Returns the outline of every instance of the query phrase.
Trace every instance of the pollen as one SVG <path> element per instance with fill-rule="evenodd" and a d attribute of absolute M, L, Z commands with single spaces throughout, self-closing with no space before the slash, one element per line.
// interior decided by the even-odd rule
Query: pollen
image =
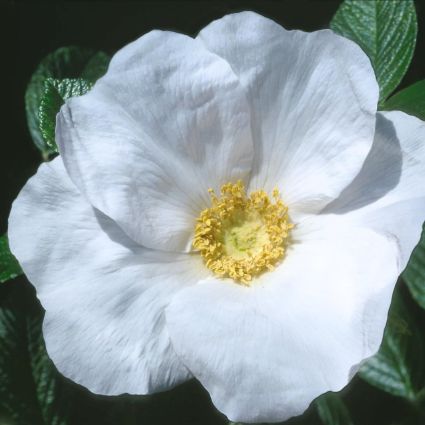
<path fill-rule="evenodd" d="M 202 211 L 197 221 L 193 245 L 201 254 L 207 267 L 220 277 L 230 277 L 240 284 L 249 286 L 253 278 L 266 271 L 272 271 L 283 258 L 289 241 L 290 231 L 293 227 L 288 216 L 288 209 L 281 199 L 278 189 L 273 189 L 271 197 L 263 190 L 254 191 L 247 196 L 242 180 L 235 183 L 226 183 L 221 188 L 220 197 L 210 188 L 211 207 Z"/>

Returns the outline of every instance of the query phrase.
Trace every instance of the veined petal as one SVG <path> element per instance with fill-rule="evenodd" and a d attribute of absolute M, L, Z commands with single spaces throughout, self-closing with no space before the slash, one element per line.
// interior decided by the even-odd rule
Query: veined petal
<path fill-rule="evenodd" d="M 88 94 L 67 101 L 58 114 L 56 136 L 63 161 L 73 181 L 95 207 L 113 219 L 132 239 L 149 248 L 176 251 L 190 251 L 195 220 L 200 211 L 209 205 L 208 188 L 218 189 L 225 182 L 246 178 L 251 168 L 253 151 L 250 129 L 250 114 L 245 94 L 237 78 L 226 61 L 211 53 L 198 41 L 178 33 L 153 31 L 126 46 L 113 57 L 106 75 L 98 81 Z"/>
<path fill-rule="evenodd" d="M 356 44 L 327 30 L 310 33 L 286 30 L 271 20 L 251 12 L 244 12 L 226 16 L 212 23 L 202 30 L 198 37 L 211 51 L 227 60 L 247 91 L 251 108 L 252 126 L 255 153 L 251 185 L 251 189 L 264 188 L 270 190 L 277 185 L 293 213 L 308 213 L 320 211 L 328 202 L 338 196 L 345 186 L 355 177 L 372 145 L 379 89 L 369 59 Z"/>
<path fill-rule="evenodd" d="M 326 207 L 322 213 L 343 215 L 357 223 L 395 237 L 400 247 L 401 253 L 400 272 L 405 268 L 413 249 L 420 239 L 422 225 L 425 220 L 425 123 L 417 118 L 398 111 L 378 113 L 377 117 L 375 138 L 373 146 L 360 172 L 349 186 L 342 192 L 340 196 Z"/>
<path fill-rule="evenodd" d="M 282 264 L 278 269 L 261 277 L 249 288 L 217 279 L 208 280 L 178 293 L 166 310 L 167 327 L 179 357 L 208 390 L 215 405 L 233 421 L 248 423 L 281 421 L 302 413 L 317 396 L 330 390 L 337 391 L 346 385 L 363 359 L 375 353 L 381 341 L 393 288 L 398 275 L 398 250 L 394 240 L 367 229 L 352 227 L 341 220 L 328 221 L 319 217 L 312 223 L 307 223 L 294 230 L 295 241 Z"/>
<path fill-rule="evenodd" d="M 9 239 L 11 248 L 29 279 L 37 289 L 37 295 L 46 311 L 43 330 L 48 353 L 61 373 L 97 393 L 106 394 L 134 393 L 144 394 L 169 388 L 187 379 L 191 376 L 174 352 L 165 326 L 164 309 L 173 295 L 181 289 L 197 282 L 204 274 L 204 269 L 196 257 L 186 255 L 151 251 L 137 245 L 110 219 L 94 209 L 83 197 L 70 180 L 59 157 L 50 163 L 41 165 L 37 173 L 25 186 L 14 203 L 9 220 Z"/>

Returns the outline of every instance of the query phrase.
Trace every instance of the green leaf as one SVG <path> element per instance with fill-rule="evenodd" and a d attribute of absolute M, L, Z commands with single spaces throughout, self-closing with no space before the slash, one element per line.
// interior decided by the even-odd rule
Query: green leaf
<path fill-rule="evenodd" d="M 0 408 L 8 414 L 17 425 L 64 425 L 68 424 L 69 409 L 73 398 L 73 393 L 68 383 L 58 374 L 46 353 L 41 330 L 43 315 L 42 309 L 33 302 L 28 304 L 21 288 L 15 288 L 11 296 L 1 301 L 0 308 Z"/>
<path fill-rule="evenodd" d="M 399 84 L 408 68 L 415 48 L 417 32 L 417 19 L 413 0 L 345 0 L 338 9 L 330 25 L 333 30 L 341 35 L 354 41 L 364 50 L 372 62 L 380 89 L 380 101 L 385 100 L 388 96 Z"/>
<path fill-rule="evenodd" d="M 315 401 L 318 413 L 321 420 L 324 425 L 352 425 L 353 423 L 351 419 L 350 414 L 346 406 L 341 397 L 337 394 L 330 392 L 322 395 Z"/>
<path fill-rule="evenodd" d="M 20 266 L 18 262 L 11 252 L 8 244 L 8 240 L 7 235 L 0 236 L 0 283 L 7 281 L 16 277 L 23 273 Z"/>
<path fill-rule="evenodd" d="M 64 378 L 60 376 L 47 355 L 44 342 L 41 331 L 42 315 L 40 314 L 34 317 L 27 317 L 28 348 L 30 356 L 30 363 L 35 386 L 38 404 L 40 409 L 44 424 L 53 425 L 67 424 L 69 411 L 73 395 L 71 390 L 64 381 Z"/>
<path fill-rule="evenodd" d="M 18 423 L 29 424 L 32 417 L 35 424 L 41 423 L 40 419 L 32 389 L 33 384 L 31 380 L 26 379 L 30 372 L 27 367 L 25 332 L 25 324 L 19 319 L 17 310 L 3 301 L 0 310 L 0 407 L 7 412 L 12 419 Z M 24 335 L 23 339 L 20 335 Z"/>
<path fill-rule="evenodd" d="M 425 80 L 422 80 L 397 93 L 392 96 L 384 103 L 383 108 L 385 110 L 399 110 L 411 115 L 413 115 L 421 119 L 421 120 L 425 120 Z"/>
<path fill-rule="evenodd" d="M 92 83 L 94 83 L 102 76 L 106 73 L 110 61 L 110 57 L 102 51 L 99 51 L 92 55 L 85 66 L 81 73 L 80 77 Z"/>
<path fill-rule="evenodd" d="M 40 101 L 39 118 L 40 131 L 44 140 L 46 146 L 53 151 L 57 149 L 55 139 L 55 132 L 56 116 L 60 109 L 60 108 L 68 98 L 85 94 L 92 87 L 92 83 L 83 79 L 64 79 L 62 80 L 47 78 L 44 83 L 44 91 Z"/>
<path fill-rule="evenodd" d="M 393 297 L 389 318 L 382 343 L 379 352 L 362 366 L 359 373 L 360 377 L 372 385 L 388 393 L 405 398 L 411 402 L 415 403 L 421 398 L 421 391 L 425 386 L 424 365 L 423 360 L 425 356 L 423 341 L 423 336 L 405 303 L 400 292 L 396 291 Z"/>
<path fill-rule="evenodd" d="M 44 90 L 44 83 L 47 78 L 61 79 L 68 78 L 83 78 L 93 83 L 105 73 L 110 58 L 104 52 L 97 52 L 91 49 L 70 46 L 60 48 L 46 56 L 40 63 L 31 78 L 25 94 L 25 103 L 28 126 L 32 137 L 35 144 L 45 157 L 57 151 L 56 147 L 48 146 L 45 141 L 40 131 L 39 120 L 39 109 L 41 100 Z"/>
<path fill-rule="evenodd" d="M 419 244 L 415 248 L 411 256 L 408 264 L 403 273 L 402 277 L 406 283 L 413 297 L 421 307 L 425 309 L 425 226 L 424 226 Z"/>

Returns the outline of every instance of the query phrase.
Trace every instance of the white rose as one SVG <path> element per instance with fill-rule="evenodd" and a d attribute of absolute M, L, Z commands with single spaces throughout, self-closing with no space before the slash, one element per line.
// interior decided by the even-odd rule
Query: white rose
<path fill-rule="evenodd" d="M 87 95 L 68 100 L 57 116 L 56 137 L 61 156 L 41 166 L 14 202 L 9 224 L 10 245 L 46 309 L 44 332 L 48 353 L 61 373 L 96 393 L 113 395 L 123 393 L 144 394 L 165 390 L 195 376 L 208 390 L 214 404 L 234 422 L 277 422 L 303 412 L 314 398 L 329 390 L 338 391 L 347 384 L 363 360 L 374 354 L 380 345 L 394 285 L 419 238 L 425 210 L 425 127 L 422 121 L 401 112 L 377 112 L 378 88 L 370 61 L 357 45 L 327 30 L 310 33 L 287 31 L 271 20 L 249 12 L 230 15 L 208 25 L 195 39 L 172 32 L 153 31 L 122 49 L 113 58 L 107 72 Z"/>

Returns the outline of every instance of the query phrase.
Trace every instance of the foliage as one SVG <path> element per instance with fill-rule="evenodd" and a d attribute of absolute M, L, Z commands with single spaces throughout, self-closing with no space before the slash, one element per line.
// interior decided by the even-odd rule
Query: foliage
<path fill-rule="evenodd" d="M 423 231 L 421 238 L 419 243 L 413 252 L 408 264 L 403 274 L 403 278 L 406 282 L 413 296 L 420 306 L 421 305 L 425 310 L 425 231 Z"/>
<path fill-rule="evenodd" d="M 425 358 L 424 335 L 418 327 L 412 314 L 397 290 L 394 295 L 387 327 L 385 331 L 383 342 L 378 353 L 360 368 L 360 376 L 371 384 L 386 392 L 403 398 L 413 403 L 419 402 L 422 394 L 425 390 L 425 365 L 423 359 Z"/>
<path fill-rule="evenodd" d="M 345 404 L 340 396 L 335 393 L 327 393 L 318 398 L 316 402 L 318 413 L 321 420 L 324 425 L 353 425 L 349 412 Z"/>
<path fill-rule="evenodd" d="M 91 49 L 70 46 L 60 48 L 49 54 L 42 60 L 33 74 L 26 91 L 25 96 L 25 103 L 27 119 L 29 130 L 33 140 L 38 149 L 42 152 L 44 158 L 48 158 L 48 156 L 57 152 L 57 146 L 53 143 L 47 143 L 40 129 L 40 121 L 39 110 L 45 87 L 44 85 L 47 78 L 61 79 L 68 78 L 82 78 L 93 83 L 106 72 L 107 66 L 109 62 L 109 58 L 104 52 L 97 52 Z"/>
<path fill-rule="evenodd" d="M 8 243 L 7 235 L 0 236 L 0 283 L 7 281 L 16 277 L 22 273 L 22 271 L 16 259 L 10 251 Z"/>
<path fill-rule="evenodd" d="M 383 105 L 383 109 L 388 110 L 399 110 L 419 118 L 422 120 L 425 120 L 425 80 L 422 80 L 399 92 L 394 95 L 387 100 Z"/>
<path fill-rule="evenodd" d="M 41 329 L 43 313 L 41 308 L 34 302 L 28 302 L 21 288 L 14 288 L 11 295 L 0 302 L 0 345 L 1 349 L 0 362 L 0 405 L 14 422 L 21 425 L 67 425 L 68 410 L 72 399 L 63 378 L 59 377 L 45 350 Z"/>
<path fill-rule="evenodd" d="M 417 31 L 417 22 L 415 8 L 413 0 L 392 1 L 384 0 L 367 1 L 361 0 L 346 0 L 341 5 L 331 22 L 331 29 L 357 43 L 368 55 L 374 68 L 380 89 L 380 97 L 381 101 L 385 100 L 388 96 L 399 84 L 408 68 L 415 48 Z"/>
<path fill-rule="evenodd" d="M 81 78 L 75 79 L 68 79 L 68 78 L 60 80 L 51 78 L 47 78 L 44 82 L 44 89 L 41 97 L 39 109 L 39 129 L 43 138 L 45 145 L 54 152 L 57 149 L 55 139 L 55 130 L 56 116 L 60 109 L 60 108 L 68 98 L 82 95 L 89 91 L 92 85 L 89 81 Z"/>

